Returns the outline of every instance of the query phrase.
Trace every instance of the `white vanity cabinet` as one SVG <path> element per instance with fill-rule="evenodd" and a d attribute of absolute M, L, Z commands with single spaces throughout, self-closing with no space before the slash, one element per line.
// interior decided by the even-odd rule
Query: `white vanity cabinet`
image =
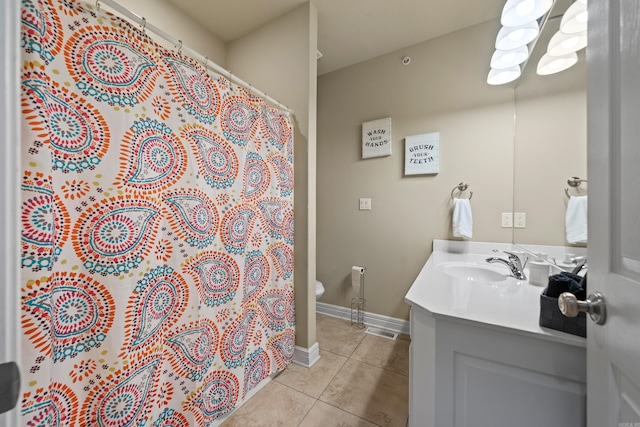
<path fill-rule="evenodd" d="M 470 322 L 432 315 L 425 310 L 413 307 L 411 313 L 410 381 L 409 427 L 584 427 L 586 411 L 586 355 L 584 347 L 564 343 Z"/>
<path fill-rule="evenodd" d="M 514 281 L 489 284 L 453 278 L 443 273 L 442 265 L 466 263 L 482 268 L 486 257 L 497 244 L 476 244 L 468 242 L 434 242 L 434 251 L 407 294 L 406 300 L 411 306 L 410 324 L 411 328 L 409 409 L 409 427 L 586 427 L 586 342 L 583 338 L 540 327 L 538 323 L 540 289 L 525 282 Z M 498 248 L 508 250 L 512 247 Z"/>

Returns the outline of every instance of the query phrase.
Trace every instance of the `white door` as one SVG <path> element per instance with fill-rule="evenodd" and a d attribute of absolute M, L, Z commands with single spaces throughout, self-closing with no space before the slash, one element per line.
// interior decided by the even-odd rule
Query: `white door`
<path fill-rule="evenodd" d="M 600 326 L 592 322 L 588 325 L 587 348 L 587 369 L 588 381 L 587 414 L 589 427 L 640 427 L 640 0 L 589 0 L 588 91 L 588 143 L 589 201 L 588 292 L 600 291 L 605 298 L 607 313 L 606 323 Z"/>
<path fill-rule="evenodd" d="M 20 288 L 19 272 L 20 258 L 19 236 L 20 224 L 19 216 L 20 212 L 19 190 L 20 186 L 20 153 L 19 50 L 20 2 L 13 0 L 0 0 L 0 74 L 2 75 L 0 89 L 0 281 L 0 363 L 20 361 L 20 335 L 19 322 L 20 302 L 19 298 Z M 18 427 L 18 409 L 0 415 L 0 427 Z M 0 405 L 6 401 L 6 395 L 2 393 L 3 399 Z"/>

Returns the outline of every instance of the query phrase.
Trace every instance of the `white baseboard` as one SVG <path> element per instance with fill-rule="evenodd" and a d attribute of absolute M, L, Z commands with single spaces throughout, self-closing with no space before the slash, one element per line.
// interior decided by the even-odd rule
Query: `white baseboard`
<path fill-rule="evenodd" d="M 409 321 L 399 319 L 373 313 L 365 312 L 364 322 L 367 326 L 371 326 L 395 332 L 406 334 L 410 333 Z M 320 302 L 316 302 L 316 311 L 317 313 L 347 320 L 351 320 L 351 312 L 350 308 L 343 307 Z"/>
<path fill-rule="evenodd" d="M 306 348 L 298 346 L 295 347 L 293 358 L 293 363 L 309 368 L 315 364 L 320 358 L 319 345 L 316 341 L 310 348 Z"/>

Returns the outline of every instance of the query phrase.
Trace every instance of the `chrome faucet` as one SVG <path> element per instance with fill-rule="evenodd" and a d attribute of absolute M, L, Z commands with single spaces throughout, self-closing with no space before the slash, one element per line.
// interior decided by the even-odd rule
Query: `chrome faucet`
<path fill-rule="evenodd" d="M 575 257 L 570 259 L 571 263 L 576 265 L 572 271 L 570 272 L 577 275 L 581 270 L 585 269 L 586 271 L 587 267 L 587 258 L 583 256 L 579 256 L 581 257 Z"/>
<path fill-rule="evenodd" d="M 506 265 L 509 269 L 511 273 L 511 276 L 519 280 L 527 280 L 526 276 L 524 273 L 524 267 L 527 261 L 525 261 L 524 266 L 521 262 L 520 258 L 515 253 L 504 251 L 492 250 L 495 252 L 503 252 L 508 255 L 508 260 L 503 258 L 497 257 L 490 257 L 486 259 L 486 262 L 491 263 L 501 263 Z"/>

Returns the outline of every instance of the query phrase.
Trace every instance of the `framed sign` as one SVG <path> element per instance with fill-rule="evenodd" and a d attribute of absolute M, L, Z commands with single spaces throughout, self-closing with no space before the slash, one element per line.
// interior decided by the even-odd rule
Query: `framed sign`
<path fill-rule="evenodd" d="M 435 174 L 439 173 L 439 132 L 410 136 L 405 137 L 405 175 L 426 174 Z"/>
<path fill-rule="evenodd" d="M 367 158 L 389 156 L 392 154 L 391 125 L 391 117 L 364 123 L 362 125 L 362 158 Z"/>

